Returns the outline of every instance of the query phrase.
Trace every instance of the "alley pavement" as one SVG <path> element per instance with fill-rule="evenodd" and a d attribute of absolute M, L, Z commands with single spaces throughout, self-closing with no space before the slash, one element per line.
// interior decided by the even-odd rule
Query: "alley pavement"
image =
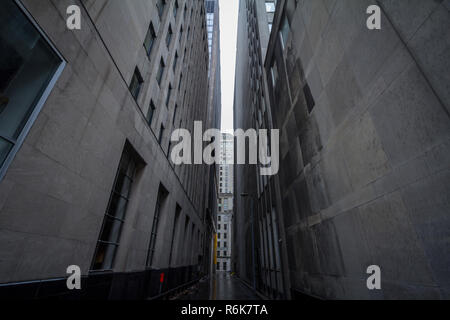
<path fill-rule="evenodd" d="M 247 286 L 238 278 L 227 273 L 218 273 L 211 279 L 206 279 L 202 280 L 196 285 L 187 290 L 185 293 L 177 297 L 177 300 L 251 300 L 260 300 L 260 298 Z"/>

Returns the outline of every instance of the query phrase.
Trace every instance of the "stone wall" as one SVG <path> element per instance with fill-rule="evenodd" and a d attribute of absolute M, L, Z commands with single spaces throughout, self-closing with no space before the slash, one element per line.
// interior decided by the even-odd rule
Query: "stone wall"
<path fill-rule="evenodd" d="M 449 83 L 450 59 L 450 1 L 420 1 L 312 0 L 299 1 L 289 0 L 280 2 L 269 46 L 265 70 L 270 75 L 275 62 L 279 76 L 276 86 L 270 81 L 272 111 L 277 127 L 282 130 L 280 178 L 284 220 L 288 251 L 291 286 L 296 291 L 324 298 L 383 298 L 387 299 L 410 298 L 450 298 L 450 262 L 449 241 L 450 219 L 449 167 L 450 159 Z M 366 286 L 366 268 L 371 265 L 380 265 L 382 272 L 382 291 L 369 291 Z M 375 2 L 382 8 L 382 30 L 366 29 L 366 8 Z M 290 31 L 284 47 L 279 33 L 284 17 L 289 21 Z M 314 103 L 308 106 L 306 85 L 308 84 Z"/>

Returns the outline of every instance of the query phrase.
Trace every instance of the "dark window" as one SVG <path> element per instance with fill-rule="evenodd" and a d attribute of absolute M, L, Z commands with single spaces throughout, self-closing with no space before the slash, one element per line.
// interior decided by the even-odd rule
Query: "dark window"
<path fill-rule="evenodd" d="M 174 6 L 173 13 L 175 18 L 176 18 L 178 9 L 179 8 L 178 1 L 176 0 Z"/>
<path fill-rule="evenodd" d="M 182 83 L 183 75 L 181 72 L 180 76 L 178 90 L 180 93 Z"/>
<path fill-rule="evenodd" d="M 158 139 L 159 144 L 161 145 L 163 140 L 165 128 L 164 125 L 161 124 L 160 130 L 159 134 Z"/>
<path fill-rule="evenodd" d="M 147 115 L 147 120 L 149 125 L 151 126 L 153 119 L 156 108 L 153 102 L 153 100 L 151 100 L 149 108 Z"/>
<path fill-rule="evenodd" d="M 169 156 L 171 152 L 172 148 L 172 141 L 169 140 L 169 142 L 167 152 L 167 156 Z M 170 160 L 171 162 L 171 159 Z"/>
<path fill-rule="evenodd" d="M 27 134 L 49 94 L 52 85 L 64 67 L 64 62 L 52 48 L 41 33 L 37 30 L 13 1 L 0 1 L 0 180 L 5 172 L 6 168 L 19 148 L 23 140 Z"/>
<path fill-rule="evenodd" d="M 176 70 L 177 64 L 178 63 L 178 59 L 179 57 L 177 51 L 175 54 L 173 66 L 173 71 L 175 74 Z"/>
<path fill-rule="evenodd" d="M 308 110 L 311 113 L 315 105 L 315 102 L 311 92 L 310 88 L 308 84 L 306 84 L 303 89 L 303 90 L 307 104 Z"/>
<path fill-rule="evenodd" d="M 162 79 L 164 74 L 165 66 L 164 60 L 161 58 L 160 62 L 160 66 L 157 74 L 157 81 L 159 85 L 161 85 Z"/>
<path fill-rule="evenodd" d="M 170 45 L 173 33 L 171 25 L 169 25 L 168 34 L 167 32 L 166 39 L 166 44 L 169 49 Z"/>
<path fill-rule="evenodd" d="M 174 126 L 175 124 L 175 122 L 177 114 L 178 105 L 175 105 L 173 116 L 173 120 L 172 122 Z"/>
<path fill-rule="evenodd" d="M 179 41 L 181 44 L 183 33 L 184 29 L 183 31 L 183 26 L 181 26 L 180 30 Z"/>
<path fill-rule="evenodd" d="M 166 3 L 166 0 L 157 0 L 156 7 L 157 5 L 158 14 L 160 18 L 162 18 L 164 11 Z"/>
<path fill-rule="evenodd" d="M 169 262 L 169 268 L 172 264 L 173 256 L 174 243 L 178 241 L 175 241 L 175 237 L 177 236 L 177 228 L 180 216 L 182 210 L 180 206 L 177 203 L 176 208 L 175 215 L 173 224 L 172 233 L 171 247 L 170 251 Z"/>
<path fill-rule="evenodd" d="M 171 96 L 172 88 L 171 84 L 169 84 L 167 95 L 166 100 L 166 106 L 168 107 L 169 105 Z"/>
<path fill-rule="evenodd" d="M 168 195 L 168 191 L 161 185 L 160 185 L 157 198 L 154 215 L 153 220 L 152 228 L 146 264 L 148 268 L 152 265 L 155 251 L 156 242 L 157 240 L 160 217 L 162 212 L 163 206 Z"/>
<path fill-rule="evenodd" d="M 133 77 L 131 81 L 130 86 L 129 88 L 131 93 L 135 100 L 137 100 L 142 87 L 143 81 L 142 77 L 138 69 L 136 68 L 134 72 Z"/>
<path fill-rule="evenodd" d="M 111 270 L 113 266 L 115 255 L 120 243 L 120 234 L 125 220 L 127 208 L 130 198 L 131 191 L 137 167 L 139 163 L 139 158 L 128 142 L 124 149 L 120 162 L 119 167 L 113 187 L 97 245 L 92 266 L 92 270 Z"/>
<path fill-rule="evenodd" d="M 150 56 L 154 43 L 156 39 L 156 34 L 152 23 L 151 23 L 148 31 L 144 42 L 144 46 L 146 50 L 147 56 Z"/>

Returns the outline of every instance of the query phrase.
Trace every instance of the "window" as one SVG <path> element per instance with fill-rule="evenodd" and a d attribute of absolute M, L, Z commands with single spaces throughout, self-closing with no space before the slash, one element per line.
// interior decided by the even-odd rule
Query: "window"
<path fill-rule="evenodd" d="M 183 26 L 181 26 L 180 30 L 179 41 L 181 44 L 182 40 L 183 33 L 184 29 L 183 31 Z"/>
<path fill-rule="evenodd" d="M 217 247 L 221 247 L 221 244 L 219 240 L 217 243 Z"/>
<path fill-rule="evenodd" d="M 315 105 L 315 102 L 310 88 L 308 84 L 305 84 L 303 90 L 307 104 L 308 109 L 309 113 L 311 113 Z"/>
<path fill-rule="evenodd" d="M 281 32 L 282 43 L 283 45 L 283 49 L 286 47 L 289 34 L 290 30 L 289 22 L 286 16 L 285 16 L 283 20 L 282 27 L 280 32 Z"/>
<path fill-rule="evenodd" d="M 180 216 L 182 210 L 180 206 L 177 203 L 176 208 L 175 215 L 172 230 L 172 236 L 170 253 L 169 260 L 169 268 L 172 264 L 173 256 L 173 251 L 177 229 L 178 224 Z"/>
<path fill-rule="evenodd" d="M 177 116 L 178 105 L 176 103 L 174 110 L 172 122 L 173 125 L 175 125 L 176 116 Z"/>
<path fill-rule="evenodd" d="M 172 88 L 171 84 L 169 84 L 167 95 L 166 100 L 166 106 L 168 107 L 169 105 L 171 96 Z"/>
<path fill-rule="evenodd" d="M 25 138 L 38 115 L 58 78 L 64 68 L 65 63 L 61 56 L 57 53 L 40 32 L 13 1 L 0 1 L 0 8 L 0 180 L 4 175 L 6 170 Z"/>
<path fill-rule="evenodd" d="M 153 221 L 148 252 L 146 265 L 149 267 L 152 265 L 155 251 L 155 247 L 157 239 L 160 216 L 162 212 L 163 206 L 168 196 L 168 192 L 161 184 L 158 191 L 158 192 Z"/>
<path fill-rule="evenodd" d="M 125 219 L 127 208 L 129 202 L 133 183 L 138 165 L 139 157 L 127 141 L 120 162 L 119 167 L 113 187 L 97 245 L 92 266 L 92 270 L 112 270 L 116 252 L 120 244 L 120 235 Z"/>
<path fill-rule="evenodd" d="M 163 124 L 161 124 L 159 135 L 158 140 L 159 144 L 161 145 L 163 140 L 165 128 Z"/>
<path fill-rule="evenodd" d="M 219 233 L 217 235 L 219 240 L 221 238 L 221 234 Z"/>
<path fill-rule="evenodd" d="M 176 19 L 178 8 L 179 8 L 178 1 L 176 0 L 174 5 L 173 14 Z"/>
<path fill-rule="evenodd" d="M 223 245 L 224 245 L 225 249 L 227 246 L 227 242 L 225 241 Z"/>
<path fill-rule="evenodd" d="M 153 46 L 156 39 L 156 34 L 152 23 L 150 23 L 150 26 L 148 31 L 144 42 L 144 46 L 146 50 L 147 56 L 150 57 Z"/>
<path fill-rule="evenodd" d="M 173 71 L 175 74 L 177 65 L 178 59 L 179 57 L 177 51 L 175 54 L 173 66 Z"/>
<path fill-rule="evenodd" d="M 158 14 L 160 19 L 162 18 L 164 11 L 166 3 L 166 0 L 157 0 L 156 7 L 157 5 Z"/>
<path fill-rule="evenodd" d="M 142 77 L 138 69 L 136 67 L 130 84 L 130 85 L 129 89 L 134 99 L 137 100 L 142 87 L 143 81 Z"/>
<path fill-rule="evenodd" d="M 226 271 L 227 269 L 227 262 L 223 262 L 223 271 Z"/>
<path fill-rule="evenodd" d="M 227 226 L 229 225 L 225 224 L 224 226 L 224 230 L 227 230 Z"/>
<path fill-rule="evenodd" d="M 274 13 L 275 11 L 275 4 L 272 0 L 272 2 L 268 1 L 265 5 L 266 5 L 266 12 L 269 13 Z"/>
<path fill-rule="evenodd" d="M 182 84 L 183 75 L 181 72 L 180 76 L 178 88 L 178 92 L 180 92 Z"/>
<path fill-rule="evenodd" d="M 273 64 L 271 69 L 272 79 L 273 88 L 275 89 L 277 84 L 278 78 L 278 69 L 276 60 L 274 60 Z"/>
<path fill-rule="evenodd" d="M 227 255 L 227 251 L 223 251 L 223 256 L 226 257 Z"/>
<path fill-rule="evenodd" d="M 168 49 L 170 46 L 171 41 L 173 33 L 171 25 L 169 25 L 168 34 L 167 32 L 166 39 L 166 43 Z"/>
<path fill-rule="evenodd" d="M 224 239 L 227 239 L 227 233 L 224 233 Z"/>
<path fill-rule="evenodd" d="M 160 65 L 157 75 L 157 81 L 160 86 L 161 84 L 164 73 L 165 68 L 165 64 L 163 59 L 162 57 L 160 61 Z"/>
<path fill-rule="evenodd" d="M 151 126 L 154 115 L 156 108 L 153 102 L 153 100 L 151 100 L 149 108 L 147 115 L 147 121 L 150 126 Z"/>

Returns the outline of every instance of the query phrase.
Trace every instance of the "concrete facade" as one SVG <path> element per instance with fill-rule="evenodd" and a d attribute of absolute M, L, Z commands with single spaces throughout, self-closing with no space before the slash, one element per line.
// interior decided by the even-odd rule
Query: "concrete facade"
<path fill-rule="evenodd" d="M 267 297 L 274 299 L 285 299 L 290 297 L 287 263 L 282 263 L 287 260 L 282 222 L 281 196 L 279 192 L 279 176 L 260 176 L 260 167 L 255 165 L 234 165 L 234 186 L 235 195 L 234 202 L 233 235 L 233 269 L 238 276 Z M 234 123 L 235 129 L 266 129 L 270 130 L 274 128 L 271 113 L 266 71 L 264 65 L 274 15 L 275 1 L 252 0 L 250 1 L 240 1 L 239 16 L 236 71 L 234 110 Z"/>
<path fill-rule="evenodd" d="M 274 126 L 281 130 L 281 152 L 280 189 L 282 196 L 284 226 L 287 244 L 290 284 L 293 298 L 304 294 L 333 299 L 448 299 L 450 295 L 450 254 L 449 250 L 450 210 L 449 191 L 450 123 L 449 119 L 450 15 L 448 1 L 375 1 L 381 10 L 381 30 L 370 30 L 366 27 L 367 9 L 374 1 L 356 0 L 328 1 L 303 1 L 279 0 L 265 64 L 268 80 Z M 369 276 L 366 272 L 370 264 L 381 267 L 382 290 L 367 290 L 366 281 Z"/>
<path fill-rule="evenodd" d="M 206 209 L 205 205 L 208 194 L 202 188 L 207 185 L 209 168 L 205 166 L 173 166 L 169 157 L 171 148 L 170 137 L 173 129 L 184 128 L 192 131 L 194 120 L 208 121 L 215 109 L 208 110 L 208 48 L 204 1 L 167 1 L 159 17 L 156 1 L 108 1 L 98 0 L 74 1 L 81 7 L 81 30 L 69 31 L 66 26 L 66 9 L 73 1 L 42 1 L 22 0 L 20 4 L 64 58 L 67 63 L 25 140 L 0 183 L 0 284 L 65 277 L 68 265 L 79 265 L 84 276 L 90 275 L 94 255 L 125 143 L 140 157 L 140 166 L 136 173 L 112 269 L 115 274 L 149 270 L 168 270 L 186 268 L 186 281 L 207 270 L 203 269 L 204 254 Z M 139 70 L 142 80 L 140 93 L 135 100 L 129 90 L 135 70 Z M 151 232 L 156 220 L 155 258 L 146 266 Z M 159 220 L 155 218 L 155 208 L 160 185 L 169 193 L 159 209 Z M 149 55 L 144 44 L 151 23 L 156 35 Z M 166 65 L 159 84 L 157 77 L 161 61 Z"/>

